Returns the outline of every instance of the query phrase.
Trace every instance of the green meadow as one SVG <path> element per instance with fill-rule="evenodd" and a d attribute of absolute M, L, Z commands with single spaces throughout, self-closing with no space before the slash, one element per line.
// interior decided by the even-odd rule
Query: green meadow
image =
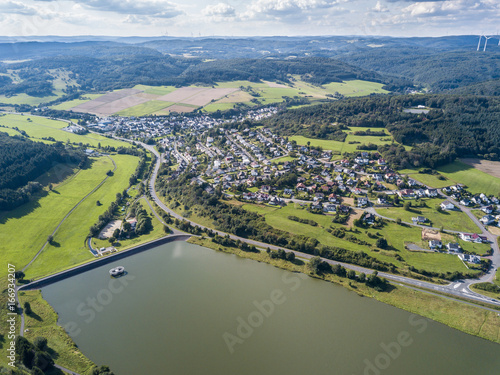
<path fill-rule="evenodd" d="M 130 175 L 134 172 L 138 162 L 138 158 L 130 155 L 113 155 L 112 158 L 117 166 L 113 176 L 109 177 L 103 185 L 81 203 L 63 223 L 54 236 L 53 244 L 49 244 L 39 256 L 26 271 L 29 278 L 40 277 L 59 270 L 65 269 L 93 258 L 85 243 L 90 227 L 96 222 L 99 216 L 106 211 L 109 206 L 116 198 L 116 193 L 122 191 L 127 188 Z M 104 162 L 99 171 L 94 171 L 102 180 L 106 175 L 106 171 L 113 169 L 110 158 L 102 158 Z M 78 189 L 80 199 L 94 188 L 97 184 L 88 190 L 80 190 L 77 185 L 72 187 Z M 101 204 L 99 207 L 96 203 L 98 200 Z"/>
<path fill-rule="evenodd" d="M 500 179 L 479 170 L 460 161 L 455 161 L 454 163 L 448 164 L 437 169 L 439 172 L 451 181 L 448 185 L 452 185 L 456 183 L 461 183 L 467 186 L 468 190 L 473 193 L 483 193 L 487 195 L 500 195 Z"/>
<path fill-rule="evenodd" d="M 460 211 L 445 211 L 441 213 L 437 211 L 436 206 L 440 204 L 444 199 L 425 199 L 426 207 L 412 207 L 408 212 L 401 207 L 395 207 L 381 208 L 377 209 L 378 213 L 383 216 L 395 219 L 399 218 L 403 221 L 412 223 L 412 217 L 419 216 L 425 216 L 430 222 L 432 227 L 442 228 L 451 230 L 469 232 L 477 232 L 478 228 L 464 212 Z"/>
<path fill-rule="evenodd" d="M 332 216 L 313 214 L 296 204 L 291 204 L 282 208 L 250 204 L 245 204 L 243 208 L 257 213 L 265 217 L 266 222 L 273 227 L 292 234 L 303 235 L 314 238 L 324 245 L 341 247 L 353 251 L 362 251 L 382 261 L 388 262 L 400 267 L 413 266 L 417 268 L 435 272 L 441 272 L 468 271 L 458 257 L 446 254 L 436 253 L 413 252 L 405 249 L 405 242 L 411 242 L 421 246 L 426 246 L 421 237 L 421 229 L 405 225 L 401 226 L 391 222 L 386 224 L 382 229 L 364 228 L 353 229 L 353 232 L 349 232 L 349 226 L 332 223 Z M 345 228 L 347 234 L 351 234 L 357 238 L 366 242 L 371 245 L 360 245 L 332 235 L 325 230 L 330 227 Z M 381 236 L 389 242 L 390 250 L 377 249 L 375 245 L 376 238 Z M 314 226 L 290 220 L 287 216 L 292 216 L 315 221 L 318 225 Z M 400 255 L 404 262 L 396 259 L 396 255 Z M 373 238 L 369 237 L 367 233 L 371 233 Z"/>
<path fill-rule="evenodd" d="M 98 134 L 90 133 L 83 135 L 76 134 L 62 130 L 69 125 L 65 121 L 53 120 L 42 117 L 26 115 L 8 114 L 0 115 L 0 125 L 6 126 L 11 129 L 15 127 L 26 132 L 34 140 L 50 137 L 54 138 L 56 141 L 87 144 L 93 147 L 97 147 L 99 143 L 103 146 L 109 146 L 118 147 L 123 146 L 128 147 L 128 143 L 108 138 Z M 4 131 L 6 128 L 0 128 L 0 131 Z"/>

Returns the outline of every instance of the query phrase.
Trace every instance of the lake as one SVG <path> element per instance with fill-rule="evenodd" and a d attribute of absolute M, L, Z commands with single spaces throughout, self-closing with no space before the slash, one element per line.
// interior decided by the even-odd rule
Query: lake
<path fill-rule="evenodd" d="M 497 374 L 500 367 L 500 345 L 466 334 L 443 325 L 368 298 L 362 297 L 340 286 L 282 270 L 265 264 L 179 241 L 172 242 L 81 274 L 43 288 L 43 296 L 59 314 L 59 324 L 65 327 L 84 354 L 96 363 L 109 365 L 116 375 L 161 374 L 241 374 L 261 374 L 396 375 Z M 122 264 L 129 274 L 117 279 L 111 279 L 108 270 Z"/>

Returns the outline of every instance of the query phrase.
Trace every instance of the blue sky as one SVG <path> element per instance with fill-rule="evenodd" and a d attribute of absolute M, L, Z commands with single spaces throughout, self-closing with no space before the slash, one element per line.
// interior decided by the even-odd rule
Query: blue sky
<path fill-rule="evenodd" d="M 379 35 L 402 36 L 432 36 L 470 34 L 497 34 L 500 29 L 500 0 L 457 0 L 435 1 L 391 0 L 217 0 L 66 0 L 62 1 L 44 0 L 0 0 L 0 36 L 56 35 L 80 35 L 155 36 L 159 35 L 186 36 L 318 35 Z"/>

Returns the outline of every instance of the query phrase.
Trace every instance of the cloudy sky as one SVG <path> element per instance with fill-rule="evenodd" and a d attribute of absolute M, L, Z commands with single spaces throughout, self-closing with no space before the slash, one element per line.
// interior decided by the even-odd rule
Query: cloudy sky
<path fill-rule="evenodd" d="M 380 35 L 403 36 L 429 36 L 471 34 L 496 34 L 500 27 L 500 0 L 452 0 L 436 1 L 394 0 L 60 0 L 0 0 L 0 36 L 56 35 L 83 35 L 150 36 L 166 35 L 171 36 L 205 36 L 298 35 Z"/>

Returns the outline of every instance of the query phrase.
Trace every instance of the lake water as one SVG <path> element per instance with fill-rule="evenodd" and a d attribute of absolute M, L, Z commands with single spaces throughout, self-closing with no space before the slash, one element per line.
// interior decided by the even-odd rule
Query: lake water
<path fill-rule="evenodd" d="M 59 312 L 59 323 L 65 327 L 84 354 L 98 364 L 107 364 L 118 375 L 163 374 L 216 375 L 245 374 L 424 375 L 499 374 L 500 365 L 500 345 L 469 335 L 368 298 L 364 298 L 339 286 L 281 270 L 268 265 L 211 250 L 184 242 L 173 242 L 42 288 L 43 297 Z M 124 265 L 129 274 L 119 279 L 111 279 L 107 271 L 117 265 Z"/>

